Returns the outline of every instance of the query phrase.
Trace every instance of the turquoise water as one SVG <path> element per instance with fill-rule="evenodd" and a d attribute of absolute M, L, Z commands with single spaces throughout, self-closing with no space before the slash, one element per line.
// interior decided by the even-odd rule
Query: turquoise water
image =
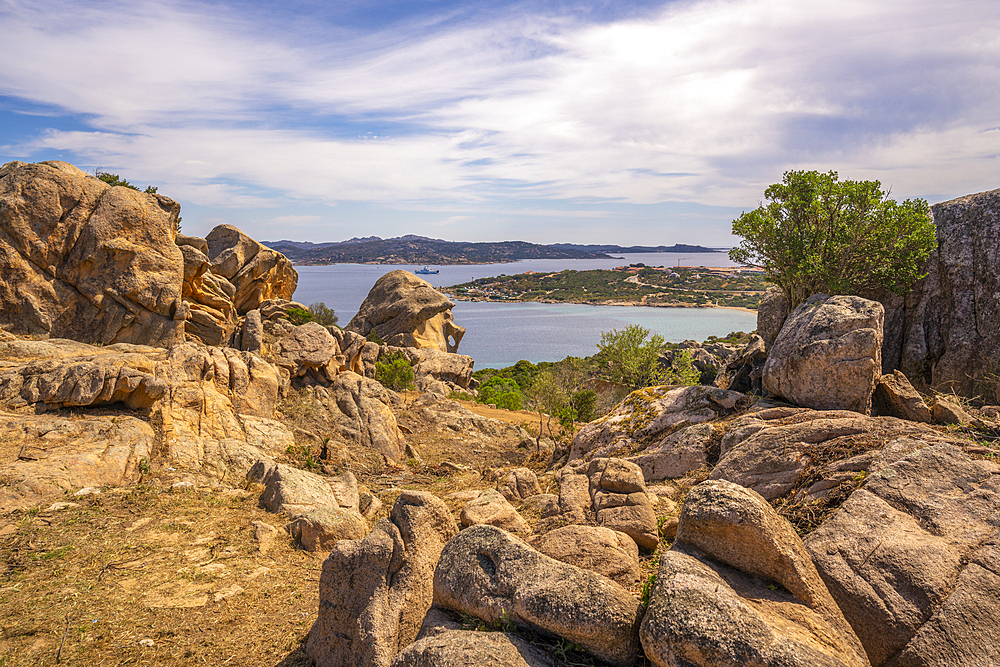
<path fill-rule="evenodd" d="M 667 341 L 676 342 L 691 339 L 701 341 L 712 335 L 723 336 L 732 331 L 750 331 L 756 328 L 755 313 L 724 309 L 665 308 L 619 306 L 592 306 L 572 304 L 457 302 L 453 312 L 456 324 L 468 330 L 458 350 L 475 358 L 476 368 L 509 366 L 521 359 L 532 361 L 557 361 L 568 356 L 587 356 L 595 353 L 601 332 L 637 324 L 663 336 Z M 338 264 L 325 266 L 299 266 L 299 284 L 294 299 L 307 305 L 321 301 L 336 311 L 342 327 L 349 322 L 377 279 L 388 272 L 400 268 L 412 271 L 420 267 L 408 266 Z M 657 253 L 623 255 L 621 259 L 599 260 L 530 260 L 509 264 L 442 266 L 439 274 L 422 277 L 436 287 L 448 286 L 475 278 L 532 271 L 584 270 L 640 262 L 650 265 L 733 266 L 724 253 L 705 255 L 680 255 Z"/>

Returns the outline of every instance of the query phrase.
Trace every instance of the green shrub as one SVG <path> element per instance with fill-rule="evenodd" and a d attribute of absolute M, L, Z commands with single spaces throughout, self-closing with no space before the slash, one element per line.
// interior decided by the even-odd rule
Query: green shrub
<path fill-rule="evenodd" d="M 897 204 L 882 188 L 879 181 L 839 181 L 837 172 L 787 171 L 781 183 L 772 185 L 764 191 L 767 203 L 750 212 L 745 212 L 732 223 L 733 234 L 744 238 L 742 242 L 730 251 L 730 258 L 737 263 L 764 267 L 766 279 L 781 287 L 793 308 L 813 294 L 875 295 L 883 291 L 903 294 L 922 276 L 926 259 L 936 246 L 935 231 L 927 202 L 921 199 L 909 199 Z"/>
<path fill-rule="evenodd" d="M 597 357 L 600 364 L 600 373 L 603 378 L 611 382 L 636 389 L 663 383 L 665 376 L 659 362 L 659 354 L 664 349 L 665 341 L 661 335 L 657 334 L 650 335 L 650 331 L 638 325 L 629 325 L 625 329 L 603 332 L 597 346 L 599 350 Z"/>
<path fill-rule="evenodd" d="M 286 310 L 286 316 L 289 321 L 296 325 L 301 325 L 315 320 L 315 316 L 311 311 L 298 308 L 290 308 Z"/>
<path fill-rule="evenodd" d="M 411 364 L 401 352 L 385 353 L 375 364 L 375 379 L 384 386 L 396 392 L 401 392 L 414 387 L 414 372 Z"/>
<path fill-rule="evenodd" d="M 308 310 L 312 313 L 314 321 L 324 326 L 328 326 L 337 325 L 338 319 L 334 310 L 326 307 L 325 303 L 321 302 L 317 302 L 310 305 Z"/>
<path fill-rule="evenodd" d="M 385 344 L 381 337 L 376 333 L 374 329 L 370 331 L 366 338 L 367 342 L 372 342 L 380 346 Z"/>
<path fill-rule="evenodd" d="M 483 404 L 493 404 L 502 409 L 513 410 L 522 410 L 524 406 L 524 396 L 515 380 L 495 375 L 479 386 L 478 391 L 479 395 L 477 401 Z"/>

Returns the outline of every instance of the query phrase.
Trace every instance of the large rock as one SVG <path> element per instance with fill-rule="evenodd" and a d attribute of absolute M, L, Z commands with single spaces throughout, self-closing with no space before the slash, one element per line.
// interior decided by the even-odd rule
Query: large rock
<path fill-rule="evenodd" d="M 840 502 L 864 480 L 865 474 L 879 459 L 883 450 L 899 447 L 913 449 L 935 441 L 956 441 L 923 424 L 887 417 L 868 417 L 849 411 L 819 411 L 791 408 L 774 408 L 754 412 L 739 418 L 731 424 L 720 445 L 721 457 L 709 478 L 727 480 L 752 489 L 768 500 L 782 499 L 787 507 L 791 503 L 818 508 L 829 501 Z"/>
<path fill-rule="evenodd" d="M 885 373 L 899 368 L 919 387 L 967 395 L 978 393 L 992 394 L 991 400 L 1000 400 L 996 375 L 1000 365 L 1000 301 L 995 297 L 1000 291 L 1000 276 L 996 270 L 1000 263 L 1000 190 L 993 190 L 937 204 L 932 207 L 938 246 L 926 263 L 927 276 L 903 299 L 886 299 L 887 325 L 884 349 Z"/>
<path fill-rule="evenodd" d="M 445 352 L 456 352 L 465 329 L 454 324 L 451 312 L 454 304 L 425 281 L 407 271 L 395 270 L 384 275 L 377 281 L 346 329 L 367 336 L 373 331 L 388 345 L 420 348 L 429 347 Z"/>
<path fill-rule="evenodd" d="M 584 426 L 574 438 L 569 454 L 569 460 L 617 456 L 625 453 L 649 474 L 649 481 L 682 476 L 687 472 L 712 463 L 704 449 L 690 448 L 677 449 L 667 441 L 672 434 L 683 426 L 715 420 L 720 416 L 732 413 L 745 395 L 713 387 L 696 386 L 676 388 L 661 386 L 646 388 L 633 392 L 608 414 Z"/>
<path fill-rule="evenodd" d="M 479 496 L 466 504 L 461 513 L 460 518 L 462 525 L 466 527 L 474 525 L 486 524 L 498 527 L 509 532 L 525 535 L 531 532 L 526 522 L 504 496 L 494 489 L 487 489 L 479 494 Z"/>
<path fill-rule="evenodd" d="M 370 534 L 361 540 L 337 542 L 324 564 L 320 580 L 320 598 L 319 615 L 308 636 L 306 651 L 318 667 L 388 667 L 399 651 L 415 640 L 423 620 L 431 606 L 433 573 L 443 547 L 457 532 L 454 520 L 443 501 L 426 492 L 404 491 L 395 502 L 389 517 L 378 522 Z"/>
<path fill-rule="evenodd" d="M 904 374 L 897 370 L 892 374 L 883 375 L 876 386 L 873 396 L 873 411 L 877 414 L 883 416 L 891 416 L 909 420 L 931 423 L 932 419 L 932 411 L 924 402 L 921 396 L 912 386 Z"/>
<path fill-rule="evenodd" d="M 181 341 L 188 310 L 181 299 L 185 259 L 174 241 L 179 205 L 167 197 L 142 193 L 125 187 L 113 187 L 65 162 L 28 163 L 12 162 L 0 168 L 0 264 L 0 325 L 14 333 L 41 334 L 107 344 L 120 342 L 167 346 Z"/>
<path fill-rule="evenodd" d="M 182 296 L 190 309 L 189 317 L 185 324 L 185 333 L 198 339 L 208 345 L 227 345 L 237 323 L 237 314 L 232 299 L 235 294 L 235 287 L 224 278 L 212 272 L 210 261 L 204 253 L 193 245 L 178 243 L 184 257 L 184 282 L 182 288 Z"/>
<path fill-rule="evenodd" d="M 790 304 L 789 300 L 780 287 L 772 286 L 767 289 L 758 306 L 757 313 L 757 333 L 764 342 L 765 348 L 769 349 L 775 342 L 790 312 Z"/>
<path fill-rule="evenodd" d="M 641 469 L 632 462 L 614 458 L 596 458 L 589 462 L 575 462 L 557 472 L 555 479 L 559 486 L 559 497 L 554 506 L 543 512 L 536 531 L 543 533 L 561 526 L 581 524 L 602 526 L 628 535 L 645 551 L 654 551 L 659 542 L 657 520 L 650 494 L 647 493 Z"/>
<path fill-rule="evenodd" d="M 854 492 L 840 510 L 806 538 L 806 545 L 828 588 L 860 638 L 874 667 L 889 665 L 893 667 L 1000 664 L 1000 607 L 997 596 L 1000 583 L 1000 467 L 991 461 L 973 460 L 952 444 L 930 444 L 902 456 L 886 457 L 860 490 Z"/>
<path fill-rule="evenodd" d="M 156 437 L 153 430 L 145 421 L 129 416 L 104 415 L 82 418 L 75 416 L 68 418 L 55 415 L 28 415 L 3 412 L 0 416 L 0 463 L 0 514 L 29 507 L 46 498 L 94 486 L 127 486 L 139 480 L 153 453 Z"/>
<path fill-rule="evenodd" d="M 544 653 L 516 635 L 498 632 L 477 632 L 458 630 L 450 630 L 418 641 L 405 648 L 392 663 L 393 667 L 555 667 L 555 663 Z"/>
<path fill-rule="evenodd" d="M 392 407 L 403 403 L 399 396 L 376 381 L 345 370 L 336 376 L 329 387 L 320 386 L 305 388 L 299 396 L 316 418 L 329 426 L 335 439 L 347 443 L 376 450 L 393 462 L 403 459 L 407 444 L 402 432 L 399 428 Z"/>
<path fill-rule="evenodd" d="M 434 575 L 434 603 L 440 606 L 472 615 L 489 623 L 503 623 L 508 621 L 563 638 L 582 646 L 594 656 L 613 665 L 628 666 L 634 664 L 639 654 L 638 627 L 643 612 L 637 600 L 625 589 L 601 575 L 566 564 L 539 553 L 517 538 L 493 526 L 479 525 L 464 530 L 444 547 Z"/>
<path fill-rule="evenodd" d="M 867 667 L 865 652 L 826 588 L 796 532 L 756 493 L 728 482 L 706 482 L 694 488 L 686 498 L 674 547 L 661 557 L 659 573 L 641 629 L 642 643 L 648 658 L 658 666 L 693 665 L 708 667 L 745 665 L 770 666 L 798 665 Z"/>
<path fill-rule="evenodd" d="M 603 527 L 579 525 L 568 525 L 548 532 L 532 541 L 533 546 L 542 553 L 563 562 L 601 574 L 626 587 L 632 587 L 639 579 L 641 573 L 638 548 L 634 540 L 623 533 Z"/>
<path fill-rule="evenodd" d="M 789 316 L 768 354 L 763 371 L 763 386 L 765 390 L 803 407 L 834 410 L 842 409 L 865 413 L 870 411 L 872 393 L 881 373 L 881 355 L 884 310 L 880 303 L 853 296 L 836 296 L 814 295 L 798 306 Z"/>
<path fill-rule="evenodd" d="M 231 225 L 218 225 L 206 237 L 212 272 L 230 282 L 236 290 L 231 300 L 240 314 L 260 307 L 266 301 L 272 299 L 291 299 L 297 285 L 298 275 L 289 260 L 283 255 L 262 245 Z"/>
<path fill-rule="evenodd" d="M 241 480 L 256 460 L 281 454 L 294 441 L 288 429 L 273 419 L 283 379 L 277 369 L 253 354 L 229 348 L 209 348 L 188 342 L 166 349 L 120 343 L 99 347 L 68 340 L 52 339 L 45 341 L 18 340 L 0 344 L 0 354 L 6 358 L 0 368 L 0 406 L 6 409 L 27 408 L 98 407 L 119 404 L 148 412 L 158 431 L 156 452 L 171 466 L 222 478 L 232 476 Z"/>

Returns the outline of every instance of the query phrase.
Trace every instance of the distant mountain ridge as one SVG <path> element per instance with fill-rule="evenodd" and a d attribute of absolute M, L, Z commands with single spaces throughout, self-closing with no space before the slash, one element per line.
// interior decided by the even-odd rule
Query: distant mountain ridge
<path fill-rule="evenodd" d="M 608 252 L 627 253 L 669 252 L 696 253 L 720 252 L 720 249 L 682 244 L 671 246 L 640 246 L 553 244 L 545 245 L 519 241 L 488 242 L 478 243 L 448 241 L 415 235 L 405 235 L 400 237 L 385 239 L 375 236 L 353 238 L 345 241 L 317 243 L 305 241 L 261 241 L 263 245 L 282 253 L 295 262 L 301 264 L 363 263 L 378 264 L 423 264 L 432 265 L 501 263 L 529 259 L 585 259 L 608 258 Z"/>

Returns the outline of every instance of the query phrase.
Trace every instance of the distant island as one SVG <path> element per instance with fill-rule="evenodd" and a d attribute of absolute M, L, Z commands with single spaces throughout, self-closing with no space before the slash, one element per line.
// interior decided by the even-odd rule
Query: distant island
<path fill-rule="evenodd" d="M 458 300 L 483 301 L 535 301 L 547 303 L 576 303 L 596 305 L 630 305 L 676 307 L 724 307 L 756 309 L 765 290 L 770 286 L 761 269 L 749 267 L 714 268 L 673 267 L 647 267 L 641 263 L 608 270 L 601 269 L 580 271 L 534 272 L 485 278 L 444 288 L 445 293 Z"/>
<path fill-rule="evenodd" d="M 413 235 L 385 239 L 374 236 L 351 239 L 339 242 L 315 243 L 300 241 L 262 241 L 263 245 L 282 253 L 296 264 L 315 265 L 342 263 L 447 265 L 504 263 L 528 259 L 610 259 L 609 253 L 647 253 L 654 252 L 699 253 L 724 252 L 720 249 L 682 244 L 671 246 L 636 246 L 556 244 L 543 245 L 520 241 L 486 242 L 482 243 L 456 242 Z"/>

